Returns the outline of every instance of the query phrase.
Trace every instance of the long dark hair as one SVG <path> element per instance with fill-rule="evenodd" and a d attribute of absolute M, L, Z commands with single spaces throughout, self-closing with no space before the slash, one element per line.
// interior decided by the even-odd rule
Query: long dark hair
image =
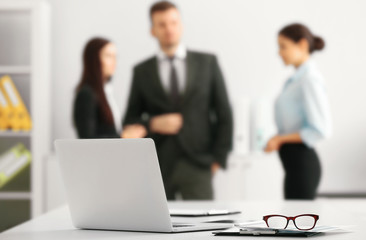
<path fill-rule="evenodd" d="M 297 43 L 298 42 L 302 39 L 306 39 L 308 41 L 309 45 L 309 53 L 313 53 L 314 51 L 318 51 L 322 50 L 325 46 L 325 44 L 324 40 L 320 37 L 315 35 L 311 32 L 309 28 L 302 24 L 296 23 L 285 26 L 283 29 L 280 30 L 279 35 L 281 35 L 288 38 Z"/>
<path fill-rule="evenodd" d="M 84 49 L 83 54 L 83 69 L 81 79 L 76 89 L 77 93 L 83 86 L 88 86 L 92 88 L 96 95 L 101 111 L 100 110 L 101 117 L 106 123 L 111 125 L 114 124 L 113 116 L 105 95 L 104 90 L 104 82 L 102 70 L 102 66 L 100 58 L 100 52 L 103 47 L 107 45 L 110 41 L 106 39 L 100 37 L 96 37 L 89 40 Z"/>

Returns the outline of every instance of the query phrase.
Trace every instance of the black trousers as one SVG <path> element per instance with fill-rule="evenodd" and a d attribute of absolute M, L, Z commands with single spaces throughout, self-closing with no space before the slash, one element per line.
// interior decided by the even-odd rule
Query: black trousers
<path fill-rule="evenodd" d="M 321 168 L 319 159 L 314 149 L 310 148 L 303 144 L 285 144 L 280 147 L 279 153 L 285 172 L 285 181 L 284 185 L 285 199 L 314 199 L 316 195 L 321 176 Z"/>
<path fill-rule="evenodd" d="M 181 159 L 176 165 L 170 177 L 164 180 L 166 195 L 168 200 L 176 200 L 176 194 L 180 193 L 183 200 L 213 200 L 213 196 L 212 175 L 210 168 L 202 168 L 197 166 L 193 164 L 189 161 L 185 159 Z"/>
<path fill-rule="evenodd" d="M 166 195 L 168 200 L 176 200 L 176 195 L 180 194 L 183 200 L 212 200 L 214 196 L 212 182 L 212 175 L 210 167 L 203 167 L 196 164 L 185 153 L 175 136 L 164 136 L 164 141 L 156 141 L 160 143 L 157 147 L 159 162 L 163 179 Z"/>

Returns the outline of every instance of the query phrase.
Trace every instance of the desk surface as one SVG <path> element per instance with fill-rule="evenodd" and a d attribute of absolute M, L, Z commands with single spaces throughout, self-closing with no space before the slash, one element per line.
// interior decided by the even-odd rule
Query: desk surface
<path fill-rule="evenodd" d="M 240 209 L 243 213 L 234 217 L 243 221 L 250 220 L 260 220 L 263 215 L 278 213 L 286 215 L 295 215 L 303 213 L 315 213 L 320 215 L 318 225 L 353 225 L 352 232 L 342 233 L 327 233 L 323 235 L 314 236 L 317 238 L 330 239 L 365 239 L 366 219 L 366 199 L 356 199 L 352 200 L 342 199 L 333 200 L 325 199 L 321 199 L 316 201 L 307 201 L 255 202 L 248 201 L 238 202 L 172 202 L 168 204 L 172 208 L 202 209 L 213 208 L 223 208 Z M 128 238 L 153 240 L 154 239 L 225 239 L 238 239 L 238 237 L 221 237 L 213 236 L 210 231 L 202 232 L 167 234 L 114 231 L 80 230 L 76 229 L 72 226 L 68 208 L 65 206 L 50 212 L 0 234 L 0 240 L 21 240 L 25 239 L 30 240 L 35 239 L 39 240 L 78 239 L 123 239 Z M 257 237 L 254 239 L 268 239 L 272 237 Z"/>

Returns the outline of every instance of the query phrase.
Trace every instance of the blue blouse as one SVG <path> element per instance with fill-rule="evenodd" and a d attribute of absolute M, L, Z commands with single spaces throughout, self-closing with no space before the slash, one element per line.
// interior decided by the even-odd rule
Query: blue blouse
<path fill-rule="evenodd" d="M 299 133 L 304 144 L 311 148 L 320 140 L 330 136 L 332 127 L 328 100 L 323 78 L 313 62 L 309 60 L 299 67 L 296 72 L 286 83 L 281 93 L 278 97 L 275 104 L 275 119 L 279 134 L 282 135 L 294 133 Z"/>

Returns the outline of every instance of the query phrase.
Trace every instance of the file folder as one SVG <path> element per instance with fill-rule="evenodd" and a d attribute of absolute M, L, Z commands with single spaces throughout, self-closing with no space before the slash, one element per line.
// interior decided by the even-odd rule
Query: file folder
<path fill-rule="evenodd" d="M 9 107 L 9 111 L 7 114 L 7 118 L 11 129 L 15 131 L 22 130 L 29 131 L 32 126 L 32 122 L 29 114 L 22 99 L 13 82 L 10 77 L 6 75 L 0 79 L 0 88 L 4 94 L 4 96 L 8 103 Z"/>
<path fill-rule="evenodd" d="M 24 169 L 30 164 L 31 160 L 31 154 L 29 150 L 21 143 L 20 143 L 13 147 L 2 155 L 0 157 L 0 189 L 4 186 L 15 177 Z"/>

